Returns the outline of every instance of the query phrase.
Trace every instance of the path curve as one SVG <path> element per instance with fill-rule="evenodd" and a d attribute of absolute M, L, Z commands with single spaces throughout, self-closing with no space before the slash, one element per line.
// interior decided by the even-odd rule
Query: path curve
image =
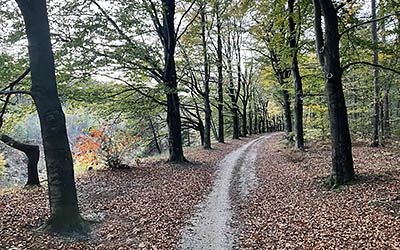
<path fill-rule="evenodd" d="M 255 165 L 257 154 L 258 145 L 272 135 L 265 135 L 249 142 L 225 156 L 223 160 L 219 162 L 212 190 L 203 202 L 198 205 L 198 212 L 190 219 L 189 224 L 184 228 L 180 244 L 180 249 L 189 249 L 193 250 L 202 249 L 219 249 L 217 250 L 232 249 L 235 238 L 235 234 L 234 230 L 231 226 L 232 218 L 231 200 L 229 195 L 232 188 L 234 170 L 236 169 L 239 176 L 239 187 L 241 199 L 245 199 L 251 190 L 257 183 Z"/>

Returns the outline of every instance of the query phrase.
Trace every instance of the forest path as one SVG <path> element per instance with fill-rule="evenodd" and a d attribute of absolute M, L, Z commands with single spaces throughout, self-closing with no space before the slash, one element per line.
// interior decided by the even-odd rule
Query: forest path
<path fill-rule="evenodd" d="M 199 204 L 198 211 L 190 220 L 190 223 L 184 229 L 180 245 L 180 249 L 216 249 L 223 250 L 232 248 L 235 240 L 235 230 L 231 227 L 233 213 L 231 203 L 230 191 L 237 187 L 241 199 L 245 199 L 251 190 L 257 183 L 255 164 L 257 155 L 258 146 L 272 135 L 269 134 L 253 140 L 228 154 L 223 160 L 219 162 L 212 190 L 203 202 Z M 236 176 L 238 181 L 233 181 Z"/>

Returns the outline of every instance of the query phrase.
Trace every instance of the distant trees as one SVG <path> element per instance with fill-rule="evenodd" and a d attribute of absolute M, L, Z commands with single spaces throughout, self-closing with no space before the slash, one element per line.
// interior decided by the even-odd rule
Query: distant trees
<path fill-rule="evenodd" d="M 398 19 L 395 14 L 398 9 L 392 2 L 380 3 L 375 10 L 377 19 L 373 22 L 362 17 L 356 2 L 313 1 L 320 7 L 313 19 L 313 6 L 310 1 L 297 0 L 229 1 L 222 0 L 204 1 L 135 1 L 115 1 L 111 5 L 95 0 L 78 0 L 71 3 L 55 1 L 51 3 L 58 12 L 54 14 L 54 27 L 53 38 L 57 43 L 55 49 L 62 74 L 61 80 L 66 83 L 63 92 L 73 92 L 74 86 L 69 86 L 66 82 L 80 83 L 93 82 L 96 87 L 107 92 L 110 86 L 112 94 L 99 96 L 91 93 L 79 97 L 103 102 L 107 107 L 109 116 L 118 116 L 132 124 L 134 120 L 144 120 L 146 124 L 136 126 L 137 132 L 146 130 L 147 139 L 151 138 L 154 151 L 161 151 L 168 146 L 170 162 L 184 162 L 183 144 L 201 143 L 204 148 L 211 148 L 213 135 L 219 142 L 224 142 L 227 136 L 238 139 L 249 134 L 284 128 L 291 146 L 294 139 L 296 149 L 304 149 L 305 141 L 315 138 L 332 138 L 334 171 L 338 173 L 338 184 L 352 179 L 351 137 L 373 138 L 376 131 L 389 139 L 389 130 L 395 135 L 398 116 L 398 79 L 394 76 L 398 63 L 395 59 L 398 48 Z M 375 39 L 365 38 L 372 32 L 367 28 L 375 23 L 377 27 Z M 371 66 L 382 71 L 376 78 L 367 71 Z M 318 61 L 315 57 L 314 39 L 319 43 Z M 112 81 L 103 87 L 97 77 Z M 372 58 L 377 51 L 376 61 L 366 63 L 364 58 Z M 314 20 L 317 40 L 312 36 Z M 379 110 L 370 108 L 379 101 Z M 382 20 L 390 20 L 390 24 L 383 25 Z M 373 91 L 378 84 L 380 91 Z M 66 101 L 74 95 L 69 93 Z M 359 66 L 350 72 L 352 66 Z"/>

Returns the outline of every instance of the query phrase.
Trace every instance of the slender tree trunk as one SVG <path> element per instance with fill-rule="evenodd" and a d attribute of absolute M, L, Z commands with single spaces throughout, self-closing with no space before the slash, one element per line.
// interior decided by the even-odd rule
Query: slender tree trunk
<path fill-rule="evenodd" d="M 216 126 L 214 121 L 212 117 L 211 118 L 211 129 L 215 140 L 218 140 L 218 135 Z"/>
<path fill-rule="evenodd" d="M 152 132 L 153 138 L 155 145 L 156 149 L 160 155 L 162 152 L 162 151 L 158 141 L 158 137 L 157 132 L 152 121 L 151 117 L 148 118 L 150 127 Z"/>
<path fill-rule="evenodd" d="M 204 62 L 204 98 L 205 120 L 204 147 L 203 145 L 204 149 L 211 149 L 211 111 L 209 95 L 210 90 L 209 85 L 210 78 L 209 73 L 209 64 L 207 51 L 206 30 L 206 22 L 205 11 L 206 3 L 204 2 L 201 7 L 200 13 L 201 19 L 201 30 L 202 42 Z"/>
<path fill-rule="evenodd" d="M 379 69 L 376 67 L 374 67 L 374 80 L 373 78 L 375 88 L 374 105 L 374 109 L 373 132 L 373 139 L 372 146 L 376 147 L 380 145 L 380 135 L 379 131 L 380 125 L 380 94 Z M 377 22 L 372 22 L 371 26 L 372 40 L 374 45 L 373 52 L 373 64 L 379 64 L 379 52 L 377 47 L 378 43 Z M 376 19 L 376 0 L 371 0 L 372 19 Z"/>
<path fill-rule="evenodd" d="M 245 101 L 243 104 L 242 122 L 242 126 L 243 136 L 246 137 L 248 133 L 247 128 L 247 104 Z"/>
<path fill-rule="evenodd" d="M 303 119 L 303 96 L 302 81 L 299 69 L 297 55 L 297 41 L 296 37 L 297 35 L 296 28 L 296 24 L 293 17 L 294 13 L 294 6 L 295 0 L 288 0 L 289 12 L 289 28 L 291 35 L 289 43 L 290 47 L 292 50 L 292 60 L 291 71 L 294 84 L 295 96 L 295 146 L 297 149 L 304 150 L 304 140 Z"/>
<path fill-rule="evenodd" d="M 222 24 L 220 14 L 220 4 L 218 1 L 216 4 L 217 32 L 217 57 L 218 79 L 218 142 L 223 143 L 224 143 L 225 138 L 224 133 L 224 109 L 223 86 L 223 59 L 222 34 Z"/>
<path fill-rule="evenodd" d="M 283 96 L 284 106 L 285 126 L 286 132 L 288 134 L 292 132 L 293 131 L 292 124 L 291 110 L 290 97 L 289 93 L 287 90 L 283 90 L 282 92 Z"/>
<path fill-rule="evenodd" d="M 254 133 L 257 134 L 258 134 L 258 130 L 257 126 L 258 122 L 258 115 L 257 108 L 254 113 L 255 113 L 254 120 Z"/>
<path fill-rule="evenodd" d="M 40 186 L 39 178 L 38 173 L 38 164 L 40 153 L 39 146 L 35 145 L 32 145 L 19 142 L 10 137 L 6 135 L 2 134 L 1 136 L 0 134 L 0 141 L 13 148 L 23 152 L 27 157 L 28 161 L 28 178 L 27 182 L 25 186 L 27 187 L 36 186 Z"/>
<path fill-rule="evenodd" d="M 239 118 L 237 100 L 235 92 L 234 84 L 233 80 L 232 59 L 231 42 L 229 37 L 228 44 L 228 59 L 227 57 L 228 62 L 228 66 L 229 84 L 229 94 L 231 101 L 231 106 L 232 104 L 231 110 L 232 114 L 233 134 L 233 139 L 239 139 Z"/>
<path fill-rule="evenodd" d="M 240 88 L 242 85 L 242 77 L 241 58 L 241 47 L 240 41 L 241 39 L 239 31 L 238 32 L 236 44 L 237 56 L 238 63 L 237 61 L 237 73 L 238 87 L 237 96 L 239 96 L 240 92 Z M 239 128 L 238 129 L 239 136 L 246 136 L 247 132 L 246 123 L 246 116 L 242 116 L 242 127 L 243 131 L 242 135 L 241 132 Z M 240 125 L 239 116 L 238 119 L 238 128 Z M 243 112 L 244 113 L 246 113 L 245 106 Z M 238 100 L 238 97 L 236 97 L 236 104 Z"/>
<path fill-rule="evenodd" d="M 47 14 L 46 1 L 42 0 L 29 1 L 25 0 L 16 0 L 24 18 L 28 44 L 32 81 L 31 91 L 35 102 L 40 122 L 47 170 L 50 210 L 50 217 L 44 228 L 52 232 L 66 233 L 75 232 L 82 232 L 87 230 L 79 213 L 77 196 L 74 178 L 73 162 L 68 140 L 65 122 L 65 118 L 58 95 L 55 74 L 55 68 L 53 55 Z"/>
<path fill-rule="evenodd" d="M 180 111 L 180 101 L 177 91 L 177 82 L 175 58 L 176 41 L 176 37 L 174 24 L 175 6 L 175 0 L 163 0 L 163 32 L 165 41 L 164 42 L 164 58 L 165 66 L 163 75 L 167 89 L 167 121 L 169 133 L 169 161 L 179 163 L 186 162 L 183 151 L 182 142 L 182 131 Z"/>
<path fill-rule="evenodd" d="M 383 117 L 384 123 L 384 132 L 385 138 L 387 138 L 391 136 L 390 119 L 390 101 L 389 97 L 390 91 L 389 86 L 386 86 L 384 97 L 384 106 L 383 104 L 384 109 L 384 113 Z"/>
<path fill-rule="evenodd" d="M 249 118 L 248 116 L 249 122 L 249 134 L 252 135 L 253 133 L 253 116 L 252 109 L 250 106 Z"/>
<path fill-rule="evenodd" d="M 323 65 L 326 82 L 326 94 L 327 98 L 330 124 L 332 147 L 332 184 L 341 185 L 349 182 L 354 179 L 354 169 L 353 165 L 351 140 L 346 106 L 342 83 L 342 69 L 340 63 L 339 40 L 340 40 L 336 10 L 331 0 L 314 0 L 316 10 L 319 7 L 323 14 L 325 23 L 325 42 L 317 40 L 318 52 L 324 59 L 319 61 L 324 61 Z M 317 33 L 317 39 L 323 36 Z M 322 23 L 316 23 L 319 27 Z"/>

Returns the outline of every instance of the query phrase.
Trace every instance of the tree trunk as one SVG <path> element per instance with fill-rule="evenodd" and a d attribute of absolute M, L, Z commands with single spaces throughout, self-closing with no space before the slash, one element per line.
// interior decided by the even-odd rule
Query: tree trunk
<path fill-rule="evenodd" d="M 325 58 L 323 66 L 325 74 L 326 84 L 326 94 L 327 98 L 330 124 L 332 148 L 332 184 L 341 185 L 349 182 L 354 179 L 354 172 L 352 154 L 352 149 L 347 111 L 343 90 L 342 81 L 342 69 L 340 63 L 339 40 L 338 20 L 335 8 L 331 0 L 320 0 L 314 1 L 316 4 L 315 8 L 321 8 L 324 17 L 325 25 L 325 42 L 317 41 L 317 44 L 324 45 L 318 49 L 318 53 Z M 317 38 L 322 36 L 317 33 Z"/>
<path fill-rule="evenodd" d="M 162 151 L 158 141 L 158 137 L 157 132 L 152 121 L 151 117 L 147 118 L 149 119 L 149 124 L 152 132 L 153 138 L 155 145 L 156 149 L 160 155 L 162 152 Z"/>
<path fill-rule="evenodd" d="M 253 115 L 252 110 L 250 107 L 249 118 L 248 116 L 249 120 L 249 134 L 252 135 L 253 133 Z"/>
<path fill-rule="evenodd" d="M 199 133 L 201 145 L 202 146 L 204 147 L 204 142 L 205 136 L 204 136 L 205 134 L 204 129 L 204 125 L 202 121 L 200 121 L 199 124 Z"/>
<path fill-rule="evenodd" d="M 221 32 L 222 28 L 222 24 L 220 15 L 219 2 L 217 2 L 216 5 L 217 30 L 217 58 L 218 80 L 218 133 L 218 142 L 223 143 L 224 143 L 224 109 L 223 86 L 223 57 L 222 36 Z"/>
<path fill-rule="evenodd" d="M 233 134 L 232 138 L 235 139 L 239 139 L 239 118 L 237 100 L 235 92 L 234 84 L 233 80 L 232 59 L 232 55 L 230 38 L 229 37 L 228 44 L 228 58 L 227 56 L 228 64 L 229 85 L 229 94 L 231 101 L 232 125 L 233 123 Z"/>
<path fill-rule="evenodd" d="M 292 51 L 292 58 L 291 71 L 294 84 L 295 96 L 295 146 L 297 149 L 304 150 L 304 141 L 303 118 L 303 96 L 302 81 L 299 69 L 297 55 L 297 41 L 296 37 L 297 35 L 296 28 L 296 24 L 293 17 L 294 13 L 294 6 L 295 0 L 288 0 L 289 12 L 289 28 L 291 37 L 289 43 L 290 47 Z"/>
<path fill-rule="evenodd" d="M 381 143 L 379 130 L 380 126 L 380 94 L 379 69 L 376 67 L 374 67 L 374 78 L 373 78 L 375 90 L 374 103 L 374 109 L 373 132 L 373 139 L 372 146 L 378 147 Z M 372 22 L 371 27 L 372 41 L 374 45 L 373 52 L 373 64 L 379 64 L 379 60 L 378 58 L 379 54 L 377 46 L 378 45 L 377 22 Z M 376 19 L 376 0 L 371 0 L 371 5 L 372 19 Z"/>
<path fill-rule="evenodd" d="M 210 78 L 209 73 L 209 64 L 207 51 L 206 32 L 206 24 L 205 11 L 206 3 L 203 3 L 201 7 L 200 13 L 201 17 L 201 30 L 202 42 L 204 62 L 204 98 L 205 120 L 204 147 L 203 145 L 204 149 L 211 149 L 211 111 L 209 94 L 210 90 L 209 85 Z"/>
<path fill-rule="evenodd" d="M 284 106 L 283 104 L 285 119 L 285 129 L 287 134 L 291 133 L 293 131 L 292 124 L 291 110 L 290 97 L 289 93 L 287 90 L 283 90 L 282 92 L 283 96 Z"/>
<path fill-rule="evenodd" d="M 248 133 L 247 128 L 247 103 L 243 103 L 243 107 L 242 120 L 242 126 L 243 136 L 246 137 Z"/>
<path fill-rule="evenodd" d="M 384 122 L 384 134 L 385 138 L 389 138 L 391 136 L 390 119 L 390 107 L 389 92 L 389 88 L 390 87 L 386 86 L 384 98 L 384 106 L 383 104 L 384 110 L 383 118 Z"/>
<path fill-rule="evenodd" d="M 254 113 L 255 113 L 254 120 L 254 133 L 257 134 L 258 134 L 257 123 L 258 125 L 258 115 L 257 108 Z"/>
<path fill-rule="evenodd" d="M 42 0 L 29 1 L 25 0 L 16 0 L 24 18 L 26 31 L 28 42 L 32 82 L 31 90 L 36 106 L 40 121 L 47 170 L 50 210 L 50 217 L 43 229 L 53 232 L 65 233 L 78 232 L 83 232 L 87 229 L 79 213 L 77 196 L 74 178 L 73 162 L 68 140 L 65 122 L 65 118 L 58 95 L 55 74 L 55 68 L 53 55 L 47 14 L 46 1 Z"/>
<path fill-rule="evenodd" d="M 28 159 L 28 179 L 26 184 L 25 187 L 38 186 L 40 186 L 39 178 L 38 173 L 38 164 L 40 153 L 39 146 L 35 145 L 32 145 L 19 142 L 10 137 L 6 135 L 2 134 L 1 136 L 0 134 L 0 141 L 13 148 L 23 152 L 27 157 Z"/>
<path fill-rule="evenodd" d="M 163 32 L 165 41 L 164 42 L 164 58 L 165 66 L 163 75 L 167 91 L 167 120 L 169 132 L 169 162 L 179 163 L 186 162 L 183 151 L 182 142 L 182 132 L 180 110 L 180 104 L 177 87 L 177 82 L 175 58 L 176 38 L 174 22 L 175 8 L 175 0 L 163 0 Z"/>

